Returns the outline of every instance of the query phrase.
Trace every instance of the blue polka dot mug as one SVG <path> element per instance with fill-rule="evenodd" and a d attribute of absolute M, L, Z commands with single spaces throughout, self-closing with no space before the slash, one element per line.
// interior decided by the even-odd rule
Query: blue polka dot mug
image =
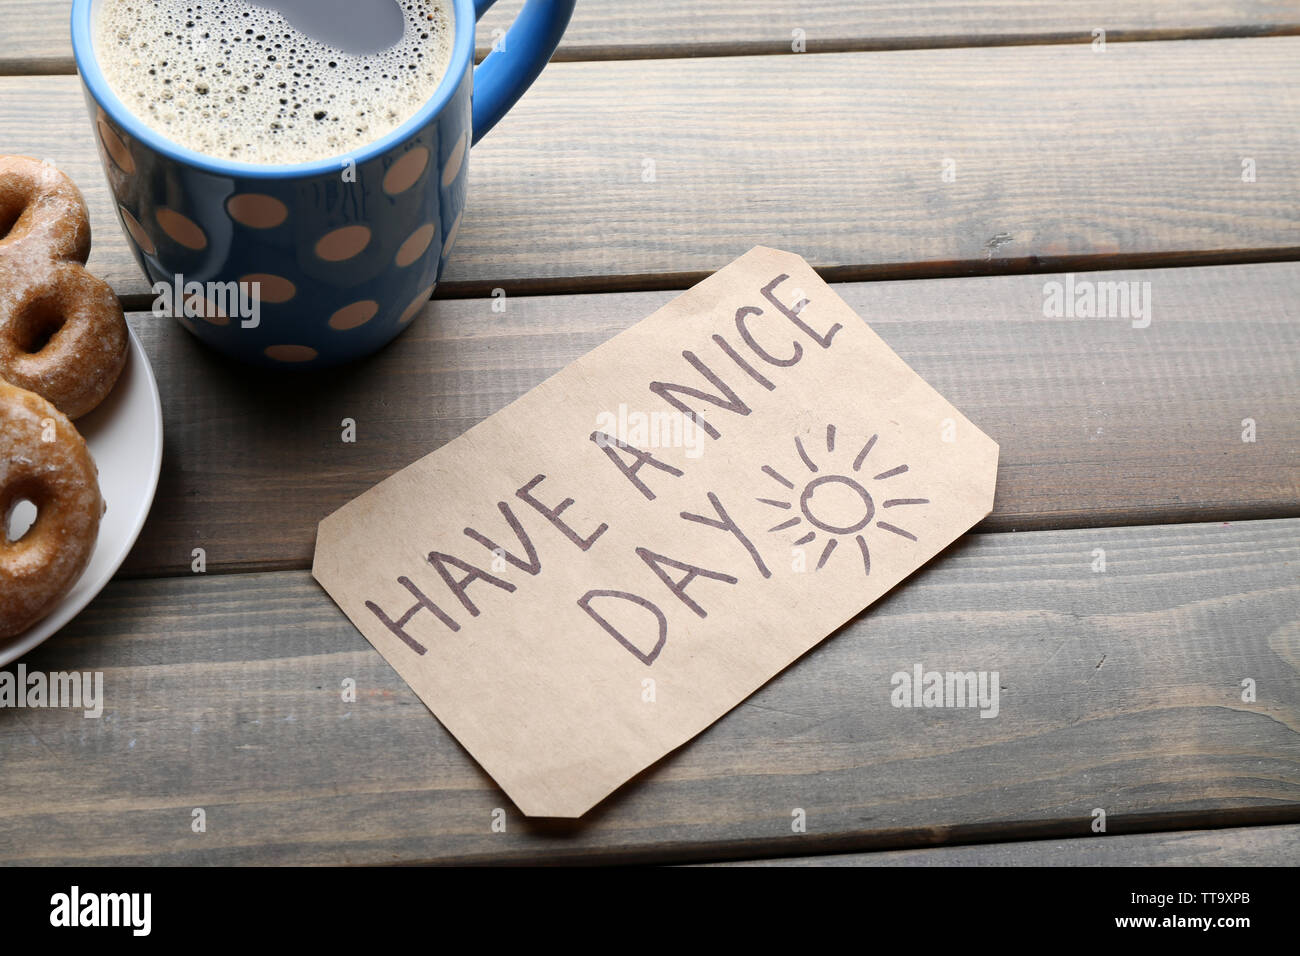
<path fill-rule="evenodd" d="M 236 359 L 267 366 L 324 367 L 359 358 L 382 348 L 407 326 L 431 296 L 455 242 L 465 208 L 468 150 L 509 110 L 549 61 L 569 20 L 576 0 L 528 0 L 508 32 L 477 68 L 473 65 L 476 22 L 494 0 L 450 0 L 454 37 L 449 68 L 430 99 L 412 117 L 389 134 L 347 154 L 295 165 L 264 165 L 217 159 L 171 142 L 132 113 L 110 87 L 96 57 L 93 22 L 99 0 L 73 0 L 72 40 L 101 158 L 126 238 L 161 302 L 202 342 Z M 234 297 L 236 288 L 257 306 L 249 309 Z"/>

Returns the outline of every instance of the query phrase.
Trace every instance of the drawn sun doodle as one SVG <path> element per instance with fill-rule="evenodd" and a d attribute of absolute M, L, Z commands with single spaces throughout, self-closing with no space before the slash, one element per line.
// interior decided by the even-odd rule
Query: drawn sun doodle
<path fill-rule="evenodd" d="M 877 519 L 876 501 L 866 484 L 887 481 L 908 472 L 908 464 L 901 464 L 882 471 L 865 480 L 847 474 L 823 473 L 808 453 L 801 438 L 795 436 L 794 445 L 799 458 L 811 476 L 801 488 L 770 465 L 762 465 L 761 470 L 788 491 L 798 493 L 797 500 L 759 497 L 758 502 L 789 512 L 797 508 L 799 513 L 769 528 L 769 532 L 778 533 L 807 523 L 812 528 L 793 542 L 797 547 L 817 542 L 819 530 L 828 537 L 816 565 L 816 571 L 824 567 L 842 539 L 852 536 L 861 554 L 865 574 L 871 574 L 871 557 L 866 531 L 873 522 L 876 529 L 917 542 L 916 534 L 888 521 Z M 879 436 L 872 435 L 852 461 L 851 470 L 854 476 L 861 472 Z M 928 504 L 929 498 L 884 498 L 880 510 Z M 826 425 L 826 455 L 834 455 L 836 434 L 835 425 Z M 878 497 L 888 493 L 888 488 L 876 489 Z"/>

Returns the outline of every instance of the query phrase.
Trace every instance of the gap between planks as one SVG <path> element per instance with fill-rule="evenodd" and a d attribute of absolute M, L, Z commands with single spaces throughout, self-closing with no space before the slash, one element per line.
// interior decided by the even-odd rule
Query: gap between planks
<path fill-rule="evenodd" d="M 892 867 L 969 866 L 1293 866 L 1300 861 L 1300 825 L 1259 822 L 1246 826 L 1225 823 L 1227 816 L 1205 829 L 1179 829 L 1178 814 L 1160 821 L 1169 824 L 1169 830 L 1119 831 L 1060 839 L 1047 837 L 1038 840 L 973 843 L 945 843 L 942 847 L 877 851 L 851 854 L 837 853 L 814 856 L 773 857 L 698 864 L 709 866 L 788 866 L 809 867 L 888 866 Z M 1288 814 L 1243 814 L 1261 819 Z"/>
<path fill-rule="evenodd" d="M 1290 0 L 1257 0 L 1251 4 L 1205 0 L 1147 8 L 1116 0 L 1098 0 L 1047 7 L 1025 0 L 991 3 L 986 0 L 900 0 L 809 4 L 793 8 L 784 0 L 719 0 L 703 10 L 694 0 L 671 0 L 657 5 L 652 16 L 619 0 L 582 0 L 553 60 L 564 61 L 792 54 L 801 39 L 805 54 L 1062 43 L 1093 43 L 1095 29 L 1106 29 L 1106 43 L 1284 35 L 1300 32 L 1300 6 Z M 12 33 L 0 55 L 0 74 L 69 74 L 75 71 L 68 36 L 69 0 L 3 0 L 0 13 Z M 522 0 L 500 0 L 478 24 L 476 58 L 480 60 L 517 14 Z"/>
<path fill-rule="evenodd" d="M 1048 275 L 1065 272 L 1115 272 L 1160 268 L 1188 268 L 1300 261 L 1300 246 L 1279 249 L 1208 252 L 1189 251 L 1131 255 L 1035 256 L 1022 259 L 992 259 L 980 266 L 955 262 L 918 263 L 906 268 L 890 265 L 827 266 L 813 268 L 826 283 L 839 283 L 902 280 L 919 281 L 977 276 Z M 654 273 L 550 279 L 530 279 L 500 283 L 490 280 L 441 282 L 430 301 L 486 299 L 493 295 L 540 297 L 570 295 L 592 295 L 626 292 L 684 291 L 708 277 L 710 272 Z M 151 294 L 136 293 L 118 297 L 125 312 L 148 312 L 156 298 Z"/>

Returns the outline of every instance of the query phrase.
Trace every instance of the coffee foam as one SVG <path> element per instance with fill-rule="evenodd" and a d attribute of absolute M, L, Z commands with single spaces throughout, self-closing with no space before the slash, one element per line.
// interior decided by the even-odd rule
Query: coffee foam
<path fill-rule="evenodd" d="M 405 23 L 402 40 L 386 51 L 365 55 L 349 54 L 314 39 L 287 22 L 279 12 L 241 0 L 102 0 L 95 24 L 95 54 L 111 88 L 144 123 L 171 141 L 213 157 L 259 164 L 293 164 L 338 156 L 376 141 L 409 119 L 432 96 L 450 63 L 454 32 L 447 0 L 400 0 Z"/>

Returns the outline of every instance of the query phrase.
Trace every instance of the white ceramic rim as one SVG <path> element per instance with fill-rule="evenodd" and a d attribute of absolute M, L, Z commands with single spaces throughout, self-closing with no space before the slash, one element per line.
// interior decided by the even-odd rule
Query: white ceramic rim
<path fill-rule="evenodd" d="M 19 659 L 58 632 L 90 604 L 114 577 L 137 540 L 151 510 L 161 470 L 163 446 L 163 429 L 161 401 L 156 379 L 146 353 L 133 331 L 129 330 L 130 348 L 130 373 L 143 376 L 143 390 L 152 400 L 152 416 L 153 432 L 148 443 L 141 441 L 140 452 L 150 456 L 147 466 L 140 469 L 142 475 L 148 474 L 148 485 L 141 500 L 141 507 L 127 534 L 115 541 L 107 541 L 101 536 L 92 555 L 92 565 L 102 549 L 109 549 L 110 557 L 81 595 L 65 597 L 51 613 L 23 633 L 0 646 L 0 666 L 5 666 Z M 75 587 L 83 587 L 91 570 L 89 566 Z"/>

